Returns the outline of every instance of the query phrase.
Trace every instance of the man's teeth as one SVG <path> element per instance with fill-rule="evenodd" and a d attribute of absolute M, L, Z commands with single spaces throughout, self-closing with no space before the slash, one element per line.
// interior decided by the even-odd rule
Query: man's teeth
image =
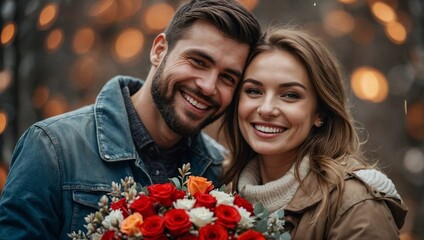
<path fill-rule="evenodd" d="M 258 125 L 253 126 L 259 131 L 266 133 L 280 133 L 284 131 L 284 129 L 283 128 L 271 127 L 264 126 Z"/>
<path fill-rule="evenodd" d="M 205 105 L 201 103 L 198 102 L 190 96 L 186 94 L 183 94 L 184 98 L 190 103 L 197 108 L 203 110 L 207 109 L 207 105 Z"/>

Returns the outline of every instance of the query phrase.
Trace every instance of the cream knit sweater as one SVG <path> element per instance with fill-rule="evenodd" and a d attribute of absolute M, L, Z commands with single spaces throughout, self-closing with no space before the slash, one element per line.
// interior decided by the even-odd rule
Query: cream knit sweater
<path fill-rule="evenodd" d="M 265 207 L 269 209 L 271 213 L 281 209 L 285 208 L 296 192 L 300 184 L 296 179 L 294 173 L 294 164 L 291 168 L 284 176 L 279 179 L 261 185 L 259 170 L 259 164 L 257 159 L 252 159 L 247 165 L 240 174 L 238 185 L 239 193 L 242 196 L 252 203 L 261 202 Z M 393 197 L 402 200 L 397 192 L 394 184 L 386 175 L 379 171 L 374 169 L 357 170 L 354 173 L 371 187 L 387 196 Z M 310 170 L 309 157 L 305 157 L 301 162 L 299 170 L 300 179 L 303 180 Z"/>

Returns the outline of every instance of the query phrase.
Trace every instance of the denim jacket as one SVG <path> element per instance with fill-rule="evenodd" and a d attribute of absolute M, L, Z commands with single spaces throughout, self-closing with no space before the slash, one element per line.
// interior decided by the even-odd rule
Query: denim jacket
<path fill-rule="evenodd" d="M 151 185 L 151 179 L 143 163 L 137 153 L 133 142 L 121 89 L 124 86 L 137 89 L 143 86 L 143 81 L 119 75 L 107 83 L 99 94 L 94 105 L 89 106 L 35 123 L 20 138 L 14 150 L 8 179 L 0 200 L 0 239 L 70 239 L 66 234 L 79 230 L 86 231 L 84 218 L 88 214 L 97 210 L 97 204 L 102 195 L 110 191 L 112 181 L 118 182 L 127 176 L 132 176 L 132 171 L 130 165 L 135 163 L 144 177 L 139 184 L 144 185 Z M 193 175 L 206 177 L 217 186 L 221 170 L 224 148 L 207 135 L 201 133 L 191 139 L 190 153 L 186 156 L 191 164 L 191 171 Z"/>

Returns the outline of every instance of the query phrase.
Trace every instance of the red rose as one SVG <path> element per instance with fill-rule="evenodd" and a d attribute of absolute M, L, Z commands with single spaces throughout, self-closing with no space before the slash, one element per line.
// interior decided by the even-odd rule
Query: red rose
<path fill-rule="evenodd" d="M 209 224 L 199 229 L 199 240 L 228 240 L 228 233 L 226 229 L 221 226 L 216 224 L 214 225 Z"/>
<path fill-rule="evenodd" d="M 148 190 L 151 197 L 155 199 L 162 205 L 166 207 L 170 207 L 172 203 L 172 197 L 174 193 L 177 189 L 176 188 L 173 184 L 169 183 L 166 183 L 162 184 L 154 184 L 147 187 Z"/>
<path fill-rule="evenodd" d="M 164 235 L 164 221 L 162 217 L 156 215 L 148 218 L 143 222 L 140 228 L 142 234 L 144 239 L 154 239 L 161 238 L 161 235 Z"/>
<path fill-rule="evenodd" d="M 145 195 L 141 195 L 130 205 L 130 209 L 134 212 L 137 212 L 141 214 L 143 217 L 143 219 L 145 219 L 156 214 L 154 206 L 154 200 L 151 198 Z"/>
<path fill-rule="evenodd" d="M 194 196 L 196 200 L 195 206 L 193 207 L 205 207 L 213 211 L 214 211 L 215 207 L 217 203 L 217 199 L 213 196 L 209 194 L 205 193 L 198 192 L 194 194 Z"/>
<path fill-rule="evenodd" d="M 183 235 L 178 237 L 177 240 L 196 240 L 199 238 L 197 237 L 196 236 L 191 234 L 192 233 L 186 233 Z"/>
<path fill-rule="evenodd" d="M 165 213 L 164 218 L 164 222 L 165 226 L 169 231 L 172 237 L 176 237 L 181 235 L 189 231 L 191 224 L 189 216 L 186 212 L 185 210 L 179 209 L 172 209 Z"/>
<path fill-rule="evenodd" d="M 238 211 L 235 207 L 227 205 L 222 204 L 218 206 L 217 206 L 215 210 L 215 214 L 217 218 L 216 223 L 228 229 L 232 229 L 236 227 L 238 223 L 241 219 L 241 217 Z"/>
<path fill-rule="evenodd" d="M 238 240 L 266 240 L 262 233 L 249 229 L 250 230 L 248 230 L 240 235 L 239 234 Z"/>
<path fill-rule="evenodd" d="M 172 196 L 172 200 L 173 202 L 179 199 L 184 199 L 184 198 L 186 194 L 186 192 L 185 191 L 176 189 L 173 194 Z"/>
<path fill-rule="evenodd" d="M 243 198 L 238 194 L 236 194 L 234 200 L 234 204 L 239 207 L 241 207 L 245 209 L 253 215 L 254 213 L 254 208 L 252 204 L 250 202 Z"/>
<path fill-rule="evenodd" d="M 102 236 L 101 240 L 110 240 L 121 239 L 119 238 L 115 238 L 115 232 L 111 230 L 107 230 Z"/>
<path fill-rule="evenodd" d="M 121 210 L 122 213 L 124 218 L 126 218 L 130 215 L 129 212 L 126 200 L 126 198 L 121 198 L 120 200 L 111 204 L 110 207 L 113 210 Z"/>

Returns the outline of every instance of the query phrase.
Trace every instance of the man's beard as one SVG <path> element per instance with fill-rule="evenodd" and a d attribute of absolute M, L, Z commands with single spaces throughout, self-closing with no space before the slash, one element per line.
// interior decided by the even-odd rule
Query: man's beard
<path fill-rule="evenodd" d="M 195 126 L 183 122 L 183 121 L 178 115 L 175 109 L 174 103 L 175 105 L 174 97 L 178 91 L 178 84 L 172 89 L 172 93 L 170 97 L 166 97 L 166 93 L 168 92 L 168 86 L 166 86 L 166 81 L 163 77 L 163 72 L 166 64 L 166 60 L 167 56 L 166 55 L 163 61 L 158 68 L 153 78 L 151 89 L 152 97 L 155 103 L 165 122 L 170 129 L 179 135 L 184 136 L 192 136 L 200 132 L 202 129 L 216 120 L 223 114 L 223 112 L 216 115 L 210 116 Z M 197 120 L 195 115 L 189 114 L 188 117 L 193 121 Z M 214 107 L 219 108 L 218 104 L 215 104 Z M 195 95 L 203 95 L 199 93 Z"/>

